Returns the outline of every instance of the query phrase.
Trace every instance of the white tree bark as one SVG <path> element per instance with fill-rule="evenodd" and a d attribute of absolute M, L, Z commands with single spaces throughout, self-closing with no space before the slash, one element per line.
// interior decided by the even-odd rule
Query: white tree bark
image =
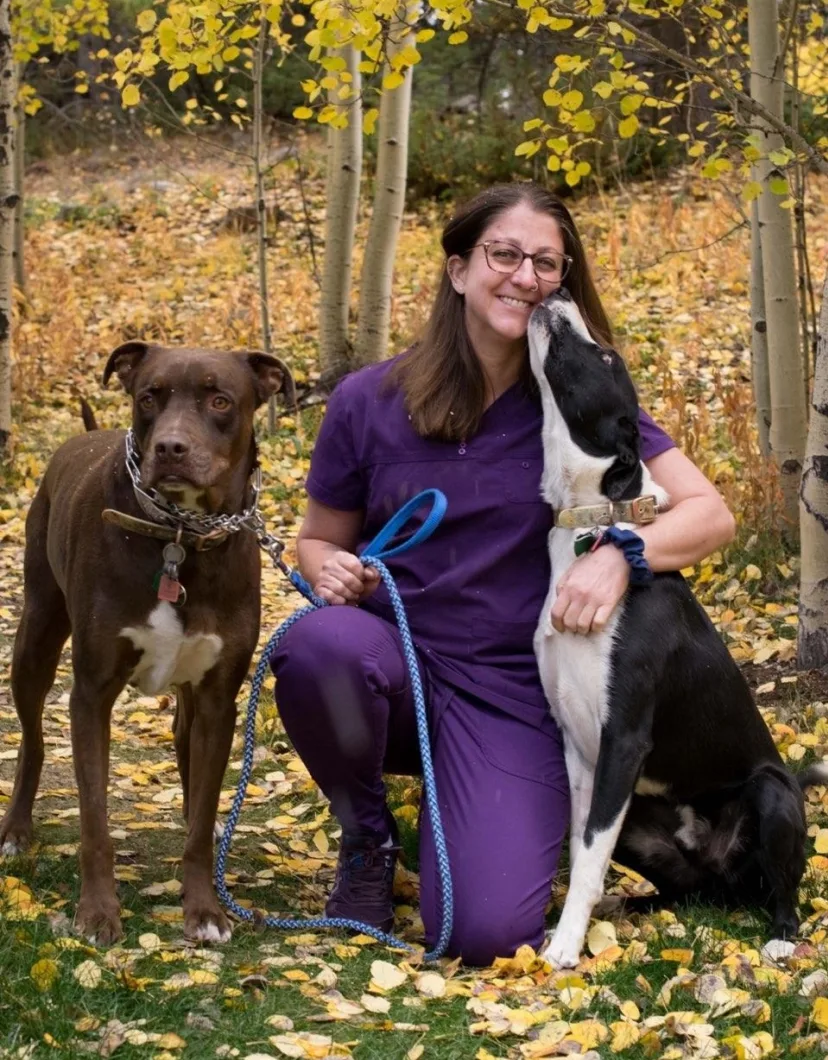
<path fill-rule="evenodd" d="M 346 102 L 329 100 L 348 116 L 348 125 L 344 128 L 329 127 L 328 140 L 327 200 L 325 226 L 325 249 L 320 302 L 320 357 L 321 383 L 324 388 L 329 388 L 350 369 L 349 311 L 353 254 L 362 168 L 362 111 L 360 99 L 361 83 L 358 52 L 349 45 L 333 53 L 342 55 L 351 76 L 352 94 Z"/>
<path fill-rule="evenodd" d="M 12 424 L 11 393 L 12 387 L 12 307 L 14 231 L 16 196 L 14 158 L 14 133 L 17 89 L 16 66 L 13 60 L 8 0 L 0 0 L 0 459 L 10 447 Z"/>
<path fill-rule="evenodd" d="M 756 409 L 757 427 L 761 453 L 767 460 L 770 456 L 770 444 L 769 437 L 771 418 L 770 387 L 768 355 L 767 324 L 765 310 L 764 274 L 762 266 L 762 256 L 758 208 L 758 204 L 755 199 L 751 204 L 751 250 L 750 283 L 751 318 L 751 362 L 753 390 Z"/>
<path fill-rule="evenodd" d="M 798 645 L 798 665 L 806 669 L 828 666 L 828 275 L 826 275 L 823 291 L 815 362 L 812 403 L 800 497 L 801 567 Z"/>
<path fill-rule="evenodd" d="M 254 103 L 253 126 L 253 156 L 256 193 L 257 251 L 262 339 L 262 350 L 269 355 L 272 351 L 272 339 L 270 322 L 267 265 L 267 217 L 264 182 L 263 153 L 263 104 L 262 91 L 269 22 L 261 17 L 253 65 L 253 97 Z M 276 395 L 271 395 L 268 401 L 268 433 L 275 434 L 277 423 Z"/>
<path fill-rule="evenodd" d="M 781 208 L 781 198 L 769 189 L 768 180 L 781 175 L 766 155 L 783 147 L 782 136 L 758 118 L 755 123 L 763 156 L 756 166 L 756 178 L 763 186 L 758 205 L 767 328 L 771 413 L 769 437 L 771 453 L 778 468 L 783 501 L 784 531 L 791 538 L 797 537 L 799 510 L 798 500 L 807 429 L 807 405 L 805 395 L 804 370 L 798 324 L 795 259 L 790 211 Z M 749 0 L 748 8 L 751 57 L 751 94 L 767 111 L 781 119 L 783 114 L 783 71 L 776 70 L 779 45 L 777 0 Z"/>
<path fill-rule="evenodd" d="M 25 138 L 26 114 L 23 105 L 18 101 L 16 110 L 15 145 L 14 153 L 15 161 L 15 180 L 17 199 L 15 211 L 14 263 L 15 283 L 21 293 L 26 294 L 25 245 L 24 193 L 25 179 Z M 23 81 L 23 64 L 18 64 L 17 81 L 18 87 Z"/>
<path fill-rule="evenodd" d="M 392 91 L 384 91 L 381 98 L 378 131 L 378 153 L 372 218 L 366 245 L 360 283 L 360 297 L 357 330 L 354 343 L 354 363 L 361 365 L 382 360 L 388 353 L 394 260 L 404 211 L 407 174 L 409 127 L 413 73 L 413 67 L 407 67 L 403 84 Z M 413 42 L 419 3 L 406 3 L 391 24 L 387 53 L 389 60 L 398 52 Z M 386 63 L 386 73 L 392 73 L 392 67 Z"/>

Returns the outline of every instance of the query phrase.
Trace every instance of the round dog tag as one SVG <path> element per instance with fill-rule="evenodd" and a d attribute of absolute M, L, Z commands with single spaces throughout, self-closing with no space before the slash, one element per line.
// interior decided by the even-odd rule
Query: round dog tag
<path fill-rule="evenodd" d="M 170 542 L 164 546 L 162 553 L 165 563 L 170 563 L 176 565 L 180 565 L 184 560 L 186 556 L 186 551 L 183 546 L 175 542 Z"/>

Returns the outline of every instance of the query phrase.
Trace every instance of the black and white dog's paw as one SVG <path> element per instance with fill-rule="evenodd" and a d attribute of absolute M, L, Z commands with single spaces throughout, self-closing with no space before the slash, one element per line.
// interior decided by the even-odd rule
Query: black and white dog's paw
<path fill-rule="evenodd" d="M 553 933 L 548 944 L 540 954 L 541 958 L 547 961 L 553 969 L 575 968 L 580 960 L 580 950 L 582 939 L 579 934 L 568 931 L 559 924 Z"/>

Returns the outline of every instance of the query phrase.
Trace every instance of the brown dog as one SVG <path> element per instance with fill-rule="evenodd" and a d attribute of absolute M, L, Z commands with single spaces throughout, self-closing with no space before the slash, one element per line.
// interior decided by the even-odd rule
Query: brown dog
<path fill-rule="evenodd" d="M 125 431 L 98 431 L 68 440 L 53 457 L 27 517 L 23 612 L 12 655 L 12 692 L 22 729 L 14 792 L 0 829 L 0 849 L 7 854 L 21 850 L 31 838 L 33 805 L 43 762 L 42 711 L 64 643 L 71 632 L 74 680 L 70 698 L 71 733 L 80 807 L 81 893 L 75 919 L 78 930 L 105 945 L 122 935 L 106 812 L 110 716 L 115 699 L 128 682 L 153 695 L 173 685 L 177 690 L 174 740 L 189 828 L 183 858 L 183 903 L 187 937 L 221 942 L 230 937 L 230 924 L 219 905 L 212 884 L 213 834 L 220 789 L 233 738 L 237 697 L 258 638 L 260 601 L 260 561 L 256 538 L 248 531 L 184 529 L 140 504 L 127 464 Z M 257 462 L 253 429 L 254 409 L 278 391 L 293 399 L 291 374 L 280 360 L 264 354 L 166 348 L 131 341 L 112 352 L 103 375 L 104 385 L 114 371 L 133 400 L 133 435 L 140 464 L 140 486 L 183 508 L 216 515 L 240 513 L 252 503 L 251 477 Z M 179 562 L 170 564 L 161 552 L 170 546 Z M 175 552 L 175 536 L 187 555 Z"/>

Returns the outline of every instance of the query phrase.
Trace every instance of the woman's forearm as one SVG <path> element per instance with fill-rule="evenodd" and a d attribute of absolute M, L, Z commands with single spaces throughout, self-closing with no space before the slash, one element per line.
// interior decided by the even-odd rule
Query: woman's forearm
<path fill-rule="evenodd" d="M 694 565 L 732 540 L 735 533 L 735 520 L 722 500 L 717 497 L 688 497 L 658 516 L 654 523 L 636 529 L 645 543 L 645 557 L 654 571 L 675 571 Z"/>

